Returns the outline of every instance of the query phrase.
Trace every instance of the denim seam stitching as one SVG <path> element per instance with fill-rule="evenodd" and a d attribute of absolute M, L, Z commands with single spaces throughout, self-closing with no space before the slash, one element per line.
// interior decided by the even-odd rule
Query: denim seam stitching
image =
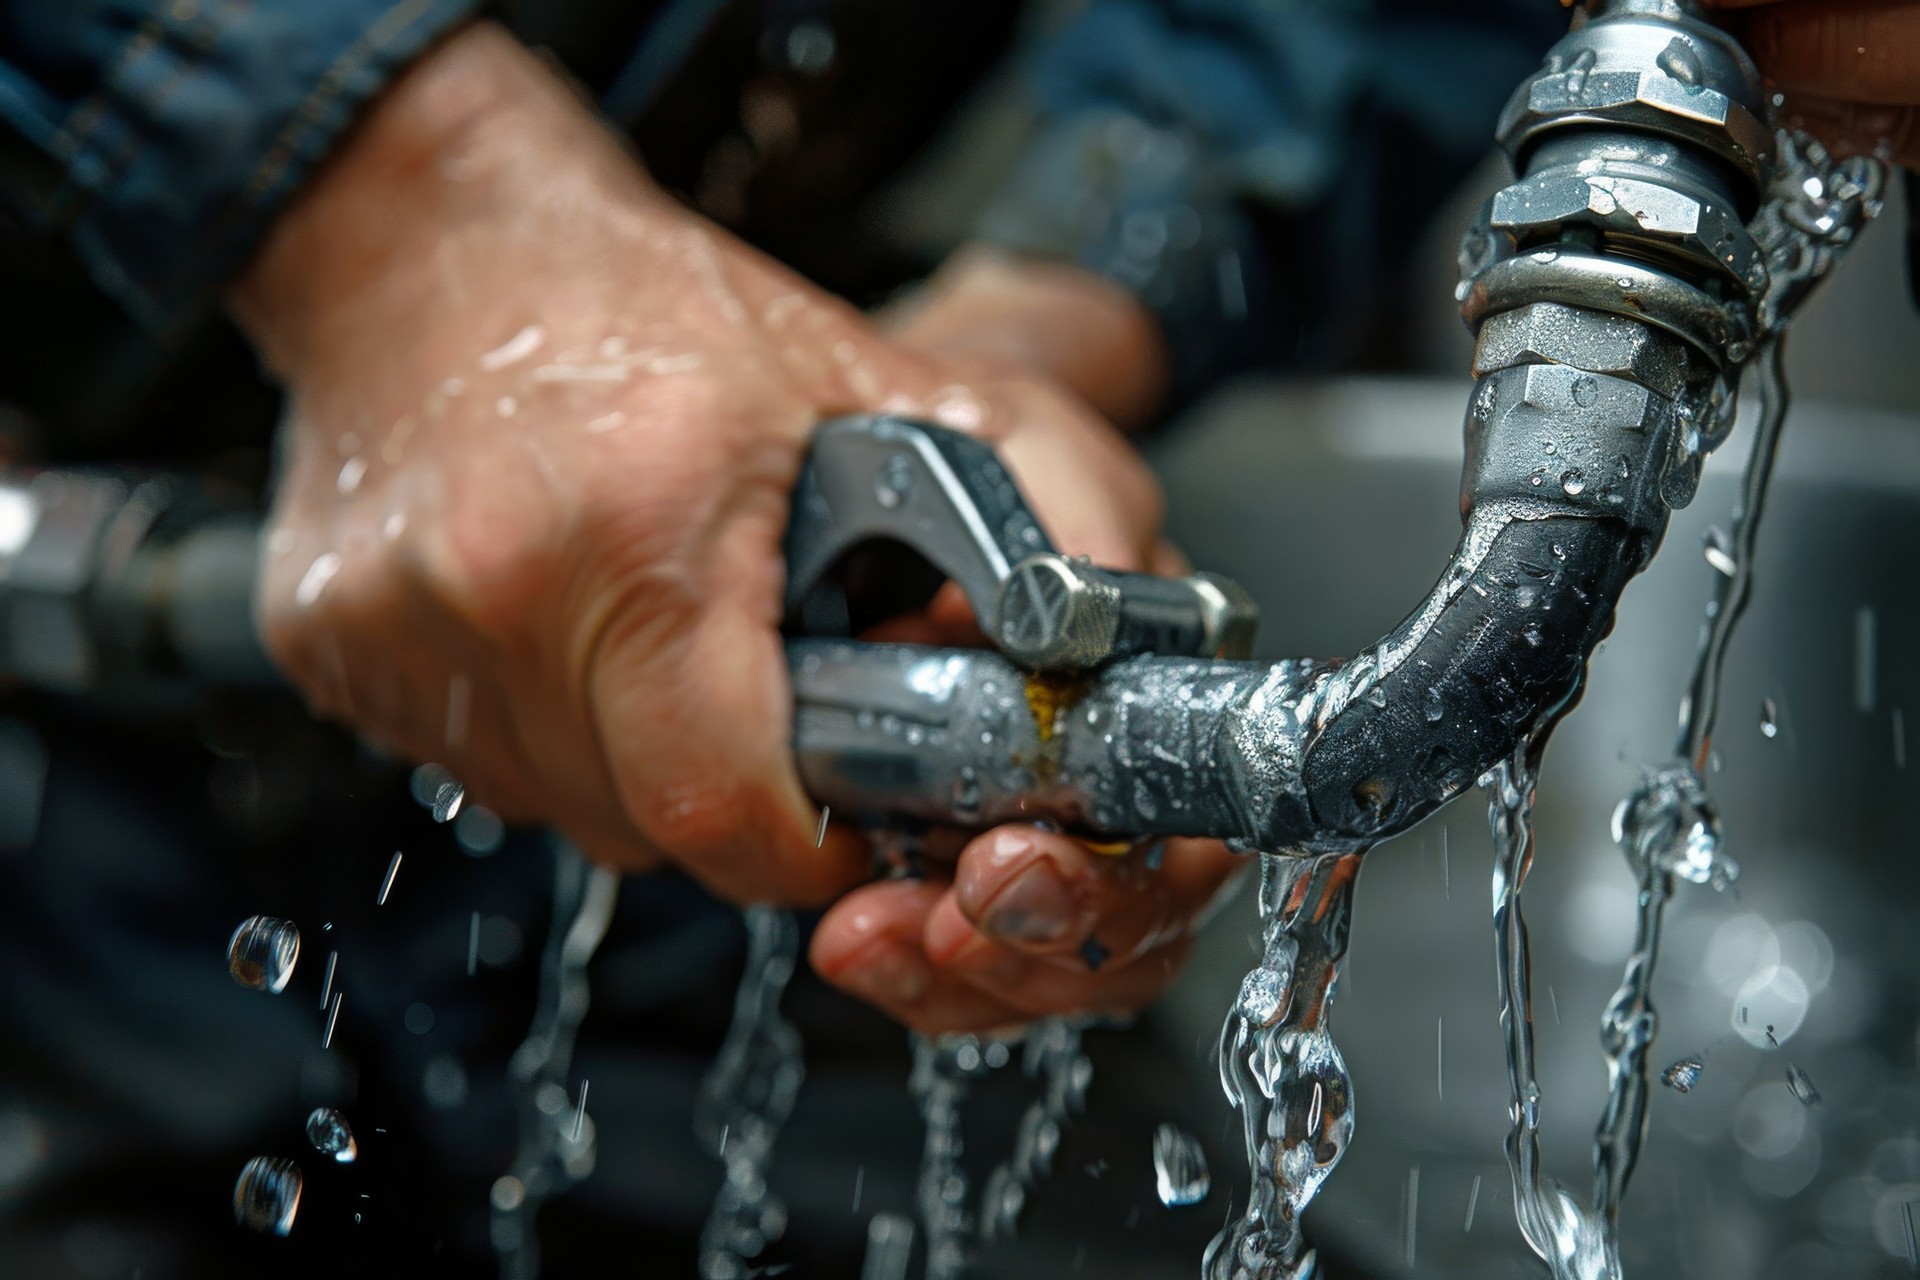
<path fill-rule="evenodd" d="M 143 95 L 141 104 L 150 116 L 158 117 L 169 99 L 182 83 L 203 67 L 218 45 L 221 26 L 248 0 L 223 0 L 212 13 L 194 16 L 177 32 L 184 55 L 176 58 L 173 72 L 151 91 Z M 141 143 L 137 134 L 129 130 L 126 142 L 110 169 L 107 178 L 109 183 L 117 178 L 131 162 Z"/>
<path fill-rule="evenodd" d="M 439 0 L 397 0 L 325 70 L 315 87 L 295 111 L 293 118 L 271 145 L 240 192 L 240 209 L 250 209 L 282 175 L 306 138 L 320 124 L 320 115 L 343 92 L 346 80 L 402 33 L 408 26 L 429 12 Z"/>

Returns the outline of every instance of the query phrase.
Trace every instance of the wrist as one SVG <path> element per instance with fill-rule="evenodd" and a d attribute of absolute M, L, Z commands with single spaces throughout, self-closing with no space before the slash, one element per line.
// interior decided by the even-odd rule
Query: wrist
<path fill-rule="evenodd" d="M 884 317 L 891 337 L 900 344 L 943 357 L 1046 378 L 1070 391 L 1111 422 L 1127 430 L 1144 424 L 1161 404 L 1168 379 L 1167 356 L 1155 320 L 1138 300 L 1114 283 L 1078 267 L 1015 257 L 978 245 L 958 251 L 914 296 Z"/>

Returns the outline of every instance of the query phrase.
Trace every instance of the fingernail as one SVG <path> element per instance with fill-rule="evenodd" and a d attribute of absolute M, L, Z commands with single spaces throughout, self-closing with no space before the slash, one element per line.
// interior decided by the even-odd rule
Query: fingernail
<path fill-rule="evenodd" d="M 1065 940 L 1077 926 L 1081 913 L 1079 903 L 1049 857 L 1038 857 L 994 895 L 980 921 L 981 932 L 1007 940 L 1031 943 L 1055 943 Z"/>

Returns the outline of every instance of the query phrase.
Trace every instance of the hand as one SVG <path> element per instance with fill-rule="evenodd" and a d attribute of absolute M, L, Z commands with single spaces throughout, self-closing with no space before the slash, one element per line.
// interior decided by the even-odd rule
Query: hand
<path fill-rule="evenodd" d="M 446 762 L 480 799 L 513 818 L 553 823 L 600 861 L 635 870 L 672 861 L 734 901 L 822 902 L 868 875 L 865 842 L 837 829 L 815 850 L 816 817 L 790 760 L 791 702 L 777 629 L 788 496 L 812 425 L 831 414 L 874 409 L 918 414 L 981 433 L 1024 475 L 1074 478 L 1075 501 L 1047 513 L 1061 542 L 1114 563 L 1145 562 L 1156 518 L 1157 496 L 1134 455 L 1102 422 L 1034 376 L 924 355 L 889 341 L 859 316 L 669 201 L 538 62 L 493 28 L 476 24 L 449 40 L 393 88 L 276 225 L 229 301 L 289 393 L 286 472 L 277 498 L 259 601 L 270 649 L 316 707 L 413 757 Z"/>
<path fill-rule="evenodd" d="M 882 882 L 858 888 L 828 911 L 814 935 L 811 956 L 816 972 L 923 1032 L 1010 1030 L 1049 1013 L 1130 1013 L 1153 999 L 1176 974 L 1196 927 L 1243 864 L 1215 841 L 1168 840 L 1159 869 L 1149 869 L 1140 849 L 1123 858 L 1100 854 L 1074 838 L 1034 827 L 1009 826 L 971 838 L 946 873 L 937 857 L 927 880 Z M 1106 416 L 1132 422 L 1145 418 L 1164 375 L 1131 307 L 1102 296 L 1113 287 L 1069 269 L 1018 263 L 975 250 L 958 257 L 916 298 L 893 313 L 895 339 L 988 369 L 1021 367 L 1097 400 Z M 1159 539 L 1159 500 L 1106 500 L 1101 484 L 1119 481 L 1135 496 L 1150 484 L 1143 472 L 1104 479 L 1082 454 L 1087 438 L 1070 433 L 1042 451 L 1072 406 L 1020 416 L 1000 451 L 1061 548 L 1115 568 L 1180 574 L 1188 566 Z M 890 629 L 888 638 L 931 643 L 967 643 L 970 619 L 957 593 L 947 591 L 925 617 Z M 1126 471 L 1140 468 L 1129 452 Z"/>
<path fill-rule="evenodd" d="M 1842 154 L 1877 154 L 1913 168 L 1920 160 L 1920 4 L 1883 0 L 1707 0 L 1743 39 L 1770 81 L 1789 97 L 1784 119 L 1818 136 Z"/>

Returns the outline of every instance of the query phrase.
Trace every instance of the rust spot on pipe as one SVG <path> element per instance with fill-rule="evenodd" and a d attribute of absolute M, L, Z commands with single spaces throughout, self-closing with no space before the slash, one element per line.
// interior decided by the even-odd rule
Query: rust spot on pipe
<path fill-rule="evenodd" d="M 1092 683 L 1092 675 L 1085 673 L 1066 674 L 1028 673 L 1025 683 L 1025 699 L 1034 718 L 1040 742 L 1043 746 L 1052 742 L 1058 730 L 1060 718 L 1084 697 Z"/>

